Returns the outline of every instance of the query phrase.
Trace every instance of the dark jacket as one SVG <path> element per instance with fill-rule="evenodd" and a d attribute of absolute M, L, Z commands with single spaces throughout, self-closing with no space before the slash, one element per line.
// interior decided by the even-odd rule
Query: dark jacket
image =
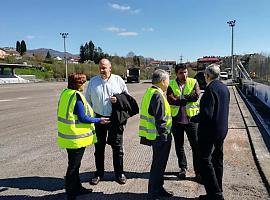
<path fill-rule="evenodd" d="M 200 113 L 190 119 L 194 122 L 199 122 L 198 131 L 198 135 L 199 139 L 204 139 L 211 138 L 218 141 L 222 140 L 226 137 L 228 130 L 228 120 L 229 110 L 230 94 L 227 86 L 218 80 L 213 80 L 206 88 L 204 93 L 200 101 Z"/>
<path fill-rule="evenodd" d="M 136 101 L 133 97 L 126 93 L 120 93 L 122 94 L 117 94 L 113 95 L 117 98 L 117 102 L 112 104 L 112 114 L 110 119 L 111 121 L 111 123 L 115 123 L 117 125 L 124 125 L 127 123 L 127 119 L 139 113 L 139 109 L 138 105 Z"/>
<path fill-rule="evenodd" d="M 172 138 L 167 136 L 171 134 L 170 133 L 166 124 L 166 120 L 164 120 L 165 112 L 165 108 L 163 98 L 161 94 L 157 92 L 158 93 L 154 93 L 150 101 L 150 104 L 148 109 L 148 113 L 153 116 L 154 116 L 155 120 L 156 130 L 157 128 L 158 135 L 155 141 L 151 141 L 146 139 L 145 137 L 141 137 L 140 143 L 146 145 L 152 145 L 153 142 L 155 142 L 161 145 L 163 143 L 168 141 L 169 140 Z M 151 86 L 154 88 L 156 88 L 156 86 Z"/>

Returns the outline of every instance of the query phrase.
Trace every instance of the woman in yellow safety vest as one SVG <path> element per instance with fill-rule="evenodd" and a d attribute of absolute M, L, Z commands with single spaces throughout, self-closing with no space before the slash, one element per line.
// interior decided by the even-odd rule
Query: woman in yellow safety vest
<path fill-rule="evenodd" d="M 87 189 L 82 186 L 79 176 L 79 170 L 84 152 L 86 146 L 93 144 L 97 141 L 95 131 L 94 123 L 103 123 L 101 124 L 109 123 L 109 118 L 94 118 L 94 113 L 92 109 L 81 92 L 83 92 L 86 79 L 86 75 L 79 73 L 73 73 L 68 76 L 68 87 L 62 91 L 58 104 L 58 109 L 57 113 L 58 117 L 58 134 L 57 143 L 60 148 L 66 148 L 68 155 L 68 166 L 66 174 L 65 183 L 65 188 L 68 200 L 75 200 L 77 196 L 84 194 L 92 193 L 92 189 Z"/>

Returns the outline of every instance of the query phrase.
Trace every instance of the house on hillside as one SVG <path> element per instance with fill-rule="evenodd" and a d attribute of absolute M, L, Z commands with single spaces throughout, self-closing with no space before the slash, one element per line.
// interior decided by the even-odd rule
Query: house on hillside
<path fill-rule="evenodd" d="M 0 48 L 0 58 L 6 58 L 4 57 L 11 56 L 20 57 L 19 51 L 18 53 L 14 48 L 10 48 L 6 47 L 4 48 Z"/>
<path fill-rule="evenodd" d="M 155 67 L 155 71 L 157 69 L 161 69 L 166 71 L 170 74 L 168 75 L 171 75 L 171 72 L 174 66 L 176 65 L 176 61 L 168 61 L 164 60 L 166 61 L 151 61 L 150 64 L 151 65 Z"/>
<path fill-rule="evenodd" d="M 63 60 L 61 57 L 57 56 L 58 57 L 54 57 L 54 60 L 60 61 Z"/>
<path fill-rule="evenodd" d="M 6 57 L 8 54 L 6 53 L 7 52 L 2 49 L 0 49 L 0 58 L 2 58 L 2 59 Z"/>
<path fill-rule="evenodd" d="M 80 57 L 78 56 L 72 56 L 74 57 L 69 57 L 68 59 L 68 63 L 77 64 L 79 64 Z"/>
<path fill-rule="evenodd" d="M 150 64 L 151 65 L 157 66 L 162 65 L 176 65 L 176 61 L 168 61 L 164 60 L 166 61 L 151 61 Z"/>

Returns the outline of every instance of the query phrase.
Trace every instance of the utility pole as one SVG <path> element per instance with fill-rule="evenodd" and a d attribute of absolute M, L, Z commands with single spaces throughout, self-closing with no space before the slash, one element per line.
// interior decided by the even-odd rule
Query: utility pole
<path fill-rule="evenodd" d="M 69 33 L 60 33 L 60 34 L 64 40 L 64 54 L 65 66 L 65 70 L 66 74 L 65 79 L 66 83 L 68 81 L 68 77 L 67 66 L 67 59 L 66 50 L 66 46 L 65 39 L 67 38 L 68 34 Z"/>
<path fill-rule="evenodd" d="M 183 60 L 183 56 L 181 54 L 180 56 L 180 64 L 181 64 Z"/>
<path fill-rule="evenodd" d="M 231 43 L 231 67 L 232 75 L 232 79 L 233 81 L 235 77 L 234 76 L 234 54 L 233 49 L 234 45 L 233 47 L 234 43 L 233 45 L 234 39 L 234 28 L 236 21 L 237 20 L 231 20 L 233 21 L 228 21 L 227 24 L 229 24 L 229 25 L 232 29 L 232 34 L 231 38 L 232 36 Z"/>

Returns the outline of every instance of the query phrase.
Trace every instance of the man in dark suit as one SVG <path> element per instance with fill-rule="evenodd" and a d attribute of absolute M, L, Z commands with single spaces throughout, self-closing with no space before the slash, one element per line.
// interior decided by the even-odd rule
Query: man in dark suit
<path fill-rule="evenodd" d="M 219 80 L 220 69 L 219 65 L 215 64 L 210 64 L 205 70 L 205 79 L 207 83 L 207 86 L 203 95 L 200 102 L 200 113 L 197 115 L 191 118 L 191 121 L 199 123 L 198 128 L 198 140 L 200 171 L 203 183 L 206 191 L 206 195 L 200 195 L 198 200 L 224 200 L 222 187 L 223 165 L 223 143 L 228 131 L 228 122 L 229 108 L 230 94 L 228 89 L 226 85 Z"/>

